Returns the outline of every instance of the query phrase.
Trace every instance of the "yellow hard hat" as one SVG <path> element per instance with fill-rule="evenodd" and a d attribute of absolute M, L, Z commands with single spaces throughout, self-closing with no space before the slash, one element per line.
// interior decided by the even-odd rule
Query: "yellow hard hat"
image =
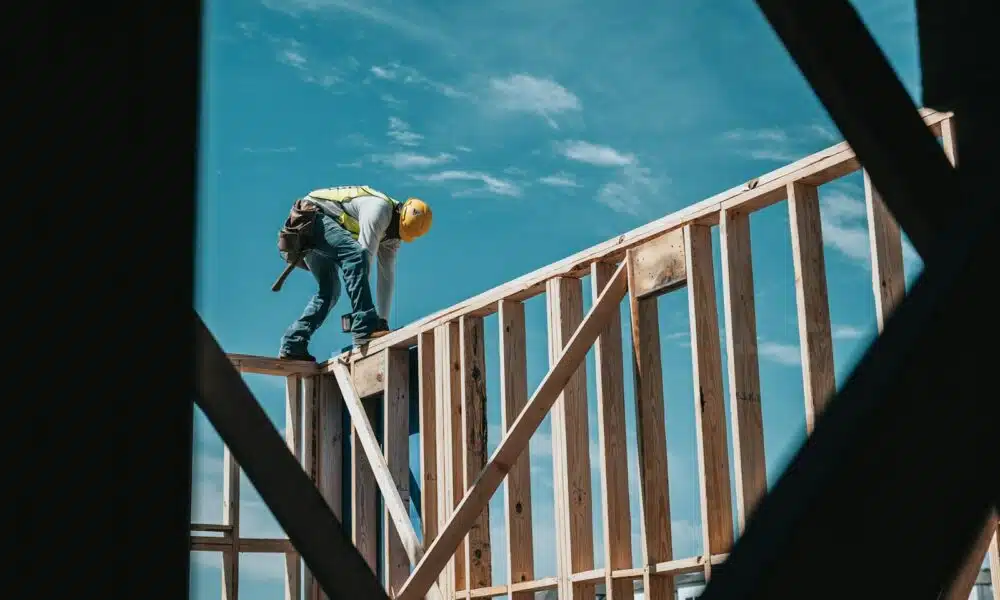
<path fill-rule="evenodd" d="M 400 223 L 399 228 L 400 238 L 405 242 L 410 242 L 428 232 L 431 226 L 432 220 L 432 212 L 428 205 L 420 199 L 410 197 L 403 204 L 400 211 Z"/>

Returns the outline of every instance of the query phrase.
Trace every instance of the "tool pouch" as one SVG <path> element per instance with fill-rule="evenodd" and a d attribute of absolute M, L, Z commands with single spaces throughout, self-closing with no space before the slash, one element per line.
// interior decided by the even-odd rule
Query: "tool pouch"
<path fill-rule="evenodd" d="M 304 270 L 309 270 L 302 257 L 312 246 L 313 233 L 319 208 L 315 205 L 302 199 L 298 199 L 294 203 L 286 220 L 278 233 L 278 240 L 277 244 L 279 253 L 286 262 Z"/>

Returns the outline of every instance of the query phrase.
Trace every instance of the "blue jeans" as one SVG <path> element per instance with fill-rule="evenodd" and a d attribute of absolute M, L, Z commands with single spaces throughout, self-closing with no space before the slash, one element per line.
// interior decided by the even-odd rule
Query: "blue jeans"
<path fill-rule="evenodd" d="M 338 271 L 342 272 L 353 316 L 351 330 L 355 341 L 368 336 L 377 328 L 379 317 L 372 299 L 369 281 L 369 254 L 348 232 L 329 216 L 321 212 L 317 216 L 314 228 L 313 241 L 314 247 L 306 253 L 303 259 L 318 284 L 318 288 L 301 315 L 286 331 L 281 341 L 281 353 L 286 354 L 302 354 L 306 352 L 311 337 L 323 323 L 339 297 L 340 289 Z"/>

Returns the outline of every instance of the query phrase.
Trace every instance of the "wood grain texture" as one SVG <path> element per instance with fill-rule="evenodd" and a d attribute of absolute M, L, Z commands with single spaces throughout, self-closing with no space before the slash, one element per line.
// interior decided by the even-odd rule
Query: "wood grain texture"
<path fill-rule="evenodd" d="M 240 469 L 238 464 L 227 446 L 224 448 L 223 469 L 223 524 L 231 528 L 230 546 L 222 552 L 222 600 L 237 600 L 239 587 L 240 527 Z"/>
<path fill-rule="evenodd" d="M 534 566 L 530 466 L 530 453 L 524 450 L 513 464 L 506 479 L 505 508 L 508 554 L 507 585 L 534 580 Z M 524 304 L 503 299 L 498 307 L 500 363 L 500 386 L 502 427 L 504 432 L 508 432 L 514 420 L 526 406 L 528 398 L 525 317 Z M 511 600 L 534 600 L 534 591 L 511 592 Z"/>
<path fill-rule="evenodd" d="M 487 462 L 487 414 L 486 369 L 483 320 L 479 317 L 464 316 L 459 319 L 461 367 L 461 389 L 463 444 L 462 497 L 473 484 Z M 489 587 L 492 583 L 492 554 L 488 505 L 473 522 L 466 539 L 466 581 L 469 588 Z"/>
<path fill-rule="evenodd" d="M 439 533 L 452 519 L 455 507 L 456 493 L 461 494 L 461 460 L 456 461 L 455 432 L 460 425 L 461 407 L 459 343 L 458 322 L 449 322 L 435 328 L 436 365 L 435 369 L 438 425 L 437 436 L 438 470 Z M 442 592 L 449 598 L 458 589 L 465 589 L 465 557 L 463 536 L 442 570 L 438 570 Z M 411 572 L 410 581 L 415 576 Z"/>
<path fill-rule="evenodd" d="M 624 377 L 621 316 L 617 311 L 610 318 L 595 343 L 595 384 L 598 408 L 598 442 L 600 450 L 600 470 L 602 497 L 602 526 L 605 572 L 605 584 L 610 600 L 632 600 L 634 593 L 632 581 L 613 580 L 610 573 L 615 569 L 631 568 L 633 563 L 632 551 L 630 501 L 628 471 L 627 435 L 625 417 Z M 591 270 L 591 294 L 595 302 L 611 277 L 615 267 L 606 263 L 593 263 Z"/>
<path fill-rule="evenodd" d="M 688 279 L 688 295 L 690 319 L 696 429 L 704 554 L 716 554 L 729 551 L 734 539 L 725 408 L 723 394 L 721 356 L 714 275 L 711 230 L 707 226 L 687 225 L 684 232 Z M 706 564 L 706 575 L 710 574 L 711 562 Z"/>
<path fill-rule="evenodd" d="M 418 338 L 419 396 L 421 493 L 421 509 L 424 545 L 429 544 L 437 535 L 438 513 L 437 440 L 436 434 L 438 425 L 436 416 L 437 400 L 436 393 L 434 332 L 422 332 Z"/>
<path fill-rule="evenodd" d="M 879 333 L 883 330 L 885 322 L 905 295 L 905 281 L 902 239 L 900 228 L 872 184 L 866 170 L 863 176 L 867 217 L 869 230 L 870 256 L 872 267 L 872 278 L 877 326 Z"/>
<path fill-rule="evenodd" d="M 657 298 L 639 298 L 630 292 L 632 349 L 640 498 L 642 564 L 648 565 L 672 560 L 672 538 L 670 512 L 665 423 L 665 413 Z M 653 576 L 648 572 L 643 572 L 644 600 L 673 600 L 675 591 L 674 579 L 670 576 Z M 626 257 L 630 287 L 631 282 L 633 256 L 630 250 Z"/>
<path fill-rule="evenodd" d="M 804 387 L 806 423 L 808 433 L 812 431 L 816 419 L 835 390 L 834 360 L 819 201 L 817 187 L 796 182 L 788 184 L 788 201 L 796 295 L 799 336 Z"/>
<path fill-rule="evenodd" d="M 351 442 L 352 518 L 352 539 L 356 548 L 369 566 L 373 573 L 377 573 L 377 530 L 379 517 L 377 509 L 377 501 L 378 491 L 373 472 L 366 455 L 355 420 L 351 418 Z M 369 423 L 377 422 L 377 408 L 373 400 L 366 400 L 363 405 Z"/>
<path fill-rule="evenodd" d="M 416 600 L 422 597 L 456 551 L 473 521 L 486 506 L 512 465 L 527 447 L 529 441 L 577 369 L 612 313 L 618 309 L 627 287 L 625 268 L 623 264 L 613 275 L 606 288 L 571 338 L 559 358 L 542 380 L 526 406 L 499 444 L 477 481 L 454 510 L 452 517 L 439 531 L 438 538 L 427 548 L 423 558 L 413 571 L 407 583 L 397 596 L 398 600 Z"/>
<path fill-rule="evenodd" d="M 302 394 L 302 465 L 304 470 L 315 485 L 320 486 L 321 457 L 320 426 L 320 397 L 321 391 L 314 376 L 310 375 L 301 377 Z M 307 566 L 303 564 L 303 591 L 305 600 L 319 600 L 322 594 L 319 584 Z"/>
<path fill-rule="evenodd" d="M 386 465 L 399 497 L 401 507 L 405 512 L 405 525 L 412 529 L 409 514 L 410 491 L 409 486 L 409 391 L 410 387 L 409 354 L 406 349 L 386 349 L 385 354 L 385 383 L 383 421 L 383 442 Z M 398 589 L 405 583 L 410 571 L 410 559 L 390 510 L 384 510 L 383 517 L 386 581 L 387 589 L 391 592 Z M 415 532 L 411 543 L 416 543 Z"/>
<path fill-rule="evenodd" d="M 662 235 L 636 247 L 633 251 L 633 268 L 634 292 L 637 297 L 653 296 L 662 294 L 683 284 L 686 277 L 686 267 L 683 231 L 679 229 Z"/>
<path fill-rule="evenodd" d="M 285 419 L 285 439 L 289 449 L 301 465 L 302 457 L 302 446 L 301 442 L 302 428 L 302 400 L 301 377 L 297 375 L 286 376 Z M 302 560 L 296 551 L 285 554 L 285 575 L 284 580 L 285 590 L 285 600 L 300 600 L 302 585 Z"/>
<path fill-rule="evenodd" d="M 557 564 L 561 598 L 594 598 L 595 588 L 592 582 L 571 582 L 571 574 L 592 570 L 594 565 L 593 521 L 586 369 L 586 363 L 581 361 L 553 406 L 551 416 L 556 524 Z M 569 278 L 557 278 L 547 281 L 547 296 L 550 366 L 555 364 L 570 338 L 583 320 L 583 293 L 581 280 Z"/>
<path fill-rule="evenodd" d="M 761 389 L 760 383 L 749 214 L 725 210 L 720 217 L 720 245 L 722 265 L 724 309 L 726 324 L 727 365 L 733 436 L 734 467 L 739 531 L 743 529 L 750 513 L 767 488 Z"/>

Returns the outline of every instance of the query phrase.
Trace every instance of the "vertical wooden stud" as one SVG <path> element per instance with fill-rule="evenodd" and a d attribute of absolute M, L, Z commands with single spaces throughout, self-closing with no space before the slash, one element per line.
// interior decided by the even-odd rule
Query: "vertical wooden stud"
<path fill-rule="evenodd" d="M 741 532 L 749 515 L 767 488 L 761 393 L 759 371 L 749 214 L 724 210 L 720 213 L 720 242 L 726 325 L 727 361 L 734 451 L 738 526 Z"/>
<path fill-rule="evenodd" d="M 435 328 L 434 337 L 436 360 L 435 369 L 438 425 L 437 432 L 439 530 L 449 522 L 457 502 L 456 497 L 461 498 L 461 456 L 456 456 L 461 447 L 461 443 L 456 443 L 456 437 L 461 421 L 461 391 L 458 323 L 450 322 Z M 446 598 L 454 597 L 457 591 L 466 589 L 465 581 L 465 540 L 458 545 L 455 553 L 441 574 L 440 587 Z"/>
<path fill-rule="evenodd" d="M 222 600 L 237 600 L 238 596 L 240 547 L 240 468 L 227 445 L 224 449 L 223 476 L 223 524 L 230 527 L 231 544 L 229 548 L 222 553 Z"/>
<path fill-rule="evenodd" d="M 472 485 L 487 461 L 486 369 L 484 343 L 484 330 L 482 318 L 473 316 L 461 316 L 459 322 L 460 334 L 462 425 L 463 460 L 462 479 L 462 497 Z M 492 580 L 492 557 L 489 518 L 489 510 L 487 506 L 474 522 L 466 538 L 466 579 L 469 590 L 490 587 Z"/>
<path fill-rule="evenodd" d="M 870 253 L 877 326 L 879 333 L 883 330 L 885 322 L 905 295 L 905 279 L 901 231 L 898 225 L 872 184 L 868 173 L 864 170 L 863 175 L 865 197 L 869 230 Z"/>
<path fill-rule="evenodd" d="M 686 264 L 691 335 L 695 412 L 702 522 L 706 575 L 710 575 L 712 555 L 727 552 L 734 541 L 725 409 L 723 395 L 721 357 L 714 276 L 711 229 L 702 225 L 687 225 L 684 229 Z"/>
<path fill-rule="evenodd" d="M 957 165 L 958 156 L 957 155 L 957 135 L 954 117 L 950 117 L 940 123 L 941 131 L 942 145 L 945 153 L 952 165 Z"/>
<path fill-rule="evenodd" d="M 551 415 L 555 485 L 556 533 L 559 555 L 558 565 L 559 571 L 560 598 L 577 600 L 595 597 L 595 586 L 593 582 L 571 582 L 571 575 L 593 569 L 593 537 L 586 370 L 586 363 L 582 361 L 553 406 Z M 583 319 L 583 296 L 581 280 L 570 278 L 555 278 L 547 281 L 547 294 L 550 364 L 554 364 L 562 350 Z"/>
<path fill-rule="evenodd" d="M 421 515 L 423 544 L 426 549 L 437 536 L 438 520 L 437 436 L 435 364 L 434 331 L 424 331 L 418 337 L 419 400 L 421 491 Z"/>
<path fill-rule="evenodd" d="M 505 481 L 505 508 L 508 549 L 508 563 L 507 585 L 534 580 L 534 567 L 530 467 L 530 452 L 525 450 L 513 464 Z M 506 432 L 525 406 L 528 398 L 527 379 L 525 315 L 524 306 L 521 302 L 501 300 L 498 305 L 500 361 L 500 385 L 502 428 Z M 530 591 L 511 592 L 510 600 L 534 600 L 535 593 Z"/>
<path fill-rule="evenodd" d="M 286 377 L 285 422 L 285 434 L 286 444 L 295 457 L 301 464 L 302 458 L 301 430 L 302 410 L 302 400 L 301 379 L 300 375 L 291 375 Z M 300 596 L 302 581 L 302 563 L 298 552 L 290 552 L 285 555 L 285 600 L 300 600 Z"/>
<path fill-rule="evenodd" d="M 385 383 L 383 421 L 383 445 L 386 462 L 403 504 L 408 509 L 410 500 L 409 475 L 409 349 L 390 348 L 385 350 Z M 388 510 L 383 510 L 383 520 L 386 578 L 387 589 L 392 592 L 401 588 L 410 573 L 409 558 Z"/>
<path fill-rule="evenodd" d="M 379 517 L 377 507 L 378 489 L 371 466 L 367 459 L 356 429 L 352 424 L 350 441 L 351 445 L 352 513 L 352 538 L 355 546 L 374 573 L 378 573 L 377 525 Z M 374 430 L 376 426 L 377 406 L 373 403 L 379 400 L 363 400 L 367 417 Z"/>
<path fill-rule="evenodd" d="M 803 376 L 807 433 L 812 431 L 816 418 L 835 391 L 835 378 L 832 339 L 823 247 L 819 201 L 817 187 L 800 182 L 789 183 L 787 189 L 797 306 L 797 312 Z"/>
<path fill-rule="evenodd" d="M 315 485 L 320 486 L 320 475 L 321 461 L 319 412 L 320 398 L 319 384 L 316 377 L 312 376 L 302 377 L 302 439 L 302 463 L 305 471 Z M 303 565 L 303 587 L 305 600 L 320 600 L 321 592 L 320 587 L 307 566 Z"/>
<path fill-rule="evenodd" d="M 595 343 L 595 378 L 598 407 L 598 438 L 600 450 L 600 471 L 603 502 L 602 527 L 604 550 L 605 584 L 609 600 L 632 600 L 634 596 L 633 581 L 611 578 L 612 570 L 632 568 L 631 524 L 626 439 L 623 355 L 620 311 L 616 311 L 610 318 Z M 612 264 L 596 262 L 591 265 L 591 286 L 592 298 L 595 303 L 616 269 Z"/>
<path fill-rule="evenodd" d="M 673 600 L 675 591 L 674 578 L 670 576 L 650 576 L 648 566 L 672 560 L 672 548 L 665 424 L 665 415 L 657 297 L 638 298 L 635 294 L 635 260 L 633 250 L 626 253 L 631 319 L 634 387 L 638 449 L 642 548 L 645 571 L 643 576 L 644 600 Z"/>
<path fill-rule="evenodd" d="M 318 388 L 317 399 L 315 403 L 315 422 L 317 457 L 317 473 L 318 485 L 322 496 L 338 520 L 342 521 L 343 451 L 342 447 L 343 433 L 343 396 L 334 375 L 322 375 L 315 378 Z M 327 600 L 326 594 L 318 590 L 319 600 Z"/>
<path fill-rule="evenodd" d="M 994 531 L 989 545 L 991 580 L 992 592 L 993 600 L 1000 600 L 1000 521 L 996 521 Z"/>

